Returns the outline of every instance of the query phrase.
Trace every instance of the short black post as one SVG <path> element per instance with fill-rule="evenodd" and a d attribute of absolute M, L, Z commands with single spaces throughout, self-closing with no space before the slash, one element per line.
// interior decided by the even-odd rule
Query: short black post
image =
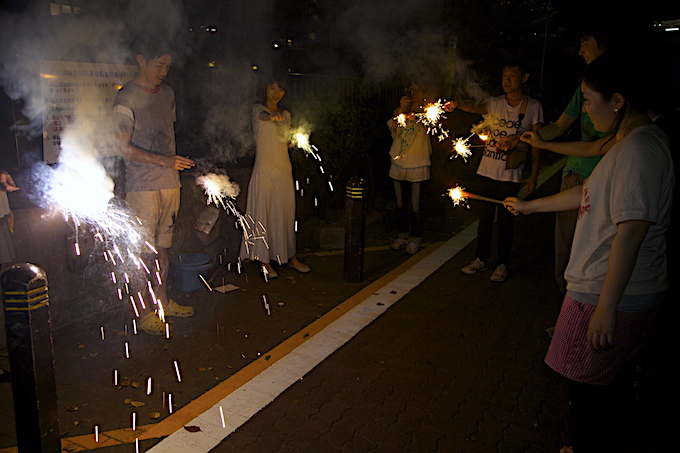
<path fill-rule="evenodd" d="M 2 290 L 8 349 L 9 355 L 18 446 L 19 453 L 59 453 L 61 449 L 58 415 L 51 326 L 46 273 L 36 265 L 25 263 L 13 266 L 1 275 L 0 282 Z"/>
<path fill-rule="evenodd" d="M 357 283 L 363 281 L 364 263 L 365 221 L 365 182 L 363 178 L 353 177 L 348 182 L 346 188 L 346 218 L 345 239 L 344 262 L 344 281 L 351 283 Z"/>

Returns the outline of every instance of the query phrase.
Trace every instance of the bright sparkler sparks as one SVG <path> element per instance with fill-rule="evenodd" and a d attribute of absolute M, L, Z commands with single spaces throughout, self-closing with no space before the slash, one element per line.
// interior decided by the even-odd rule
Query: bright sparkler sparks
<path fill-rule="evenodd" d="M 469 206 L 466 199 L 473 199 L 495 203 L 499 204 L 503 204 L 503 201 L 490 198 L 466 192 L 463 187 L 458 186 L 450 188 L 447 193 L 453 202 L 454 206 L 464 206 L 469 209 Z"/>
<path fill-rule="evenodd" d="M 469 209 L 469 206 L 467 202 L 467 192 L 465 192 L 463 187 L 459 186 L 455 186 L 455 187 L 448 189 L 447 194 L 452 201 L 454 206 L 461 206 L 465 207 Z"/>
<path fill-rule="evenodd" d="M 453 145 L 453 149 L 455 152 L 451 157 L 461 157 L 465 161 L 467 161 L 467 158 L 471 156 L 470 146 L 467 142 L 467 139 L 459 138 L 454 141 Z"/>
<path fill-rule="evenodd" d="M 233 206 L 233 202 L 240 192 L 240 187 L 237 183 L 230 181 L 229 176 L 225 174 L 210 173 L 196 178 L 196 183 L 203 188 L 205 193 L 208 197 L 207 204 L 214 204 L 225 209 L 229 208 L 235 210 L 235 206 Z"/>
<path fill-rule="evenodd" d="M 446 129 L 440 124 L 444 111 L 444 104 L 441 99 L 436 102 L 425 105 L 423 113 L 417 113 L 415 118 L 428 128 L 428 134 L 437 136 L 438 140 L 442 141 L 447 138 L 449 134 L 447 129 Z"/>

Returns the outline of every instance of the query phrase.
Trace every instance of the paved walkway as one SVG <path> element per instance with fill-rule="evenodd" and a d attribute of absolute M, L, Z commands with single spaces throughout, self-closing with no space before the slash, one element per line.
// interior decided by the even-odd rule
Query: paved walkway
<path fill-rule="evenodd" d="M 554 452 L 566 441 L 568 404 L 563 380 L 541 362 L 549 341 L 544 329 L 554 323 L 560 299 L 551 275 L 553 217 L 547 214 L 517 218 L 515 259 L 509 280 L 501 284 L 489 282 L 489 272 L 467 277 L 459 270 L 474 257 L 474 226 L 443 243 L 431 244 L 413 258 L 381 248 L 366 254 L 367 281 L 353 285 L 342 281 L 342 254 L 322 254 L 305 257 L 315 271 L 302 275 L 283 267 L 279 279 L 264 284 L 251 267 L 248 281 L 239 275 L 240 290 L 225 294 L 206 291 L 192 294 L 185 300 L 198 308 L 194 318 L 174 322 L 175 334 L 171 340 L 134 335 L 115 318 L 81 329 L 54 332 L 62 436 L 65 451 L 132 452 L 357 452 Z M 659 406 L 640 405 L 637 429 L 631 431 L 631 451 L 655 451 L 664 439 Z M 12 445 L 11 400 L 7 384 L 0 384 L 0 414 L 3 424 L 0 447 Z M 658 366 L 651 377 L 662 384 L 669 371 Z M 645 401 L 660 401 L 661 392 L 652 394 Z M 146 395 L 148 377 L 153 381 L 153 393 Z M 0 453 L 14 452 L 14 448 L 0 448 Z M 172 414 L 168 406 L 168 394 L 172 395 Z M 126 342 L 131 357 L 124 354 Z"/>

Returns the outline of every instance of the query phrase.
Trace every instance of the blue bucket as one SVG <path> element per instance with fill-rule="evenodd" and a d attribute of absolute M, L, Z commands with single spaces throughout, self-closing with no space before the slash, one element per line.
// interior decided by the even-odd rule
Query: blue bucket
<path fill-rule="evenodd" d="M 179 291 L 189 293 L 207 289 L 206 285 L 200 277 L 203 276 L 207 281 L 207 271 L 211 269 L 214 265 L 214 261 L 212 257 L 208 255 L 195 253 L 178 254 L 176 280 Z"/>

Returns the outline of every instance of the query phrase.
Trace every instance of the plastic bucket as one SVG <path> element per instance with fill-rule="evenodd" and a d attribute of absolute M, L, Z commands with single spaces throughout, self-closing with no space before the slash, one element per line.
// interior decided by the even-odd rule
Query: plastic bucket
<path fill-rule="evenodd" d="M 176 282 L 178 285 L 178 290 L 182 292 L 194 292 L 207 289 L 206 285 L 203 281 L 200 276 L 202 276 L 207 279 L 207 271 L 214 266 L 214 261 L 212 257 L 208 255 L 196 253 L 191 253 L 187 254 L 179 254 L 176 264 Z"/>

